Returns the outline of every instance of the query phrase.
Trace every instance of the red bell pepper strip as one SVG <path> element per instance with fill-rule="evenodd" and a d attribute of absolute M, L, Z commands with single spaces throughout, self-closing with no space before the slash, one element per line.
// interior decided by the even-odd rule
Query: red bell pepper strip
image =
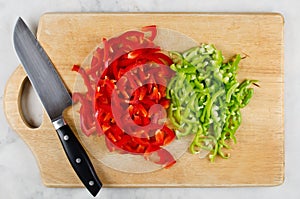
<path fill-rule="evenodd" d="M 157 30 L 156 25 L 149 25 L 151 26 L 146 26 L 142 28 L 142 31 L 147 32 L 149 31 L 151 34 L 151 36 L 147 38 L 151 41 L 152 41 L 156 38 L 157 32 Z"/>

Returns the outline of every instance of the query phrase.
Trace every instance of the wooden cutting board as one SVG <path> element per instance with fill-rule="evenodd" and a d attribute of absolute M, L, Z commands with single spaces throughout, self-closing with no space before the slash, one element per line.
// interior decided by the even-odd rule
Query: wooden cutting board
<path fill-rule="evenodd" d="M 268 186 L 281 184 L 284 179 L 284 116 L 283 99 L 284 95 L 283 40 L 283 30 L 284 20 L 280 14 L 272 13 L 254 13 L 248 14 L 232 13 L 137 13 L 67 13 L 50 13 L 42 16 L 39 23 L 37 36 L 42 45 L 46 50 L 69 89 L 72 90 L 76 75 L 71 69 L 73 64 L 80 64 L 95 46 L 101 42 L 102 37 L 110 37 L 129 29 L 155 24 L 160 27 L 176 30 L 192 38 L 200 43 L 213 43 L 228 58 L 238 53 L 249 55 L 246 59 L 241 61 L 239 75 L 240 80 L 247 78 L 259 80 L 260 88 L 256 88 L 254 96 L 249 105 L 242 110 L 242 124 L 237 133 L 237 144 L 233 145 L 230 159 L 226 160 L 219 158 L 212 164 L 206 159 L 199 159 L 197 155 L 192 155 L 186 152 L 173 167 L 149 173 L 137 174 L 120 172 L 106 167 L 97 160 L 92 158 L 96 170 L 105 187 L 195 187 L 226 186 Z M 32 128 L 24 121 L 20 105 L 20 98 L 26 75 L 20 65 L 13 74 L 7 83 L 4 98 L 5 113 L 11 126 L 29 146 L 36 158 L 44 184 L 53 187 L 77 187 L 82 185 L 69 164 L 55 131 L 52 126 L 48 117 L 44 113 L 41 126 L 37 128 Z M 68 110 L 66 114 L 68 121 L 72 123 L 72 111 Z"/>

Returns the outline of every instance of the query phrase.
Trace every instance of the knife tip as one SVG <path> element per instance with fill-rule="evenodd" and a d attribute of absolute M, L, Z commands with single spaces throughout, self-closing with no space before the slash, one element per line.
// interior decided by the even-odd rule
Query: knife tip
<path fill-rule="evenodd" d="M 18 51 L 16 47 L 18 46 L 21 41 L 20 35 L 24 35 L 22 34 L 27 27 L 27 26 L 21 17 L 18 17 L 18 18 L 13 31 L 13 42 L 15 49 L 18 55 Z"/>
<path fill-rule="evenodd" d="M 23 26 L 25 24 L 24 19 L 23 21 L 22 17 L 18 17 L 16 24 L 16 26 L 18 26 L 22 24 Z"/>
<path fill-rule="evenodd" d="M 13 39 L 15 43 L 18 38 L 18 33 L 23 31 L 26 26 L 25 22 L 24 21 L 21 17 L 18 17 L 16 24 L 14 28 L 13 35 Z"/>

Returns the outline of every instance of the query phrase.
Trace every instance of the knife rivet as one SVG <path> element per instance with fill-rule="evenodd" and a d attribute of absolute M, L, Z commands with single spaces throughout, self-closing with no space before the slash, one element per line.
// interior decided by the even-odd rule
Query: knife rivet
<path fill-rule="evenodd" d="M 68 135 L 64 135 L 63 139 L 66 141 L 69 140 L 69 136 Z"/>
<path fill-rule="evenodd" d="M 92 186 L 94 185 L 94 181 L 89 181 L 89 185 Z"/>
<path fill-rule="evenodd" d="M 80 158 L 76 158 L 76 160 L 75 160 L 78 165 L 81 161 L 81 159 Z"/>

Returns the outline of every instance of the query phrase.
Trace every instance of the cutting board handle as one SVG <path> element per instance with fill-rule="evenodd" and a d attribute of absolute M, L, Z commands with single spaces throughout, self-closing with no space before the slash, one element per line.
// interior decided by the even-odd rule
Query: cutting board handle
<path fill-rule="evenodd" d="M 22 67 L 18 66 L 7 82 L 4 94 L 4 111 L 9 124 L 10 124 L 11 128 L 15 130 L 17 132 L 23 137 L 25 132 L 35 131 L 43 125 L 43 124 L 36 128 L 32 127 L 26 120 L 22 111 L 21 101 L 22 93 L 24 88 L 24 84 L 28 81 L 27 76 Z"/>

